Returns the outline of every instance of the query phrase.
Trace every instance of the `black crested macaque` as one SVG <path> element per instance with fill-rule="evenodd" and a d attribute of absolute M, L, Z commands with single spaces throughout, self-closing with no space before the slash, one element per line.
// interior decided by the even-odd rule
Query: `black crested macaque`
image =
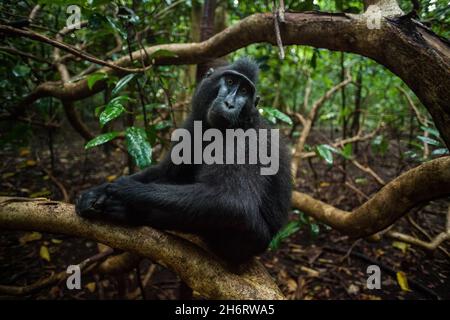
<path fill-rule="evenodd" d="M 260 169 L 265 165 L 258 160 L 256 164 L 249 163 L 239 164 L 173 164 L 170 151 L 163 161 L 136 174 L 120 178 L 114 182 L 100 185 L 84 192 L 76 201 L 76 210 L 79 215 L 87 218 L 108 219 L 136 225 L 146 225 L 160 229 L 172 230 L 196 234 L 202 237 L 212 250 L 219 256 L 232 263 L 241 263 L 256 255 L 265 251 L 274 235 L 278 232 L 286 221 L 291 199 L 290 157 L 285 142 L 281 139 L 276 146 L 271 145 L 271 140 L 266 137 L 268 150 L 275 148 L 279 155 L 279 170 L 273 175 L 262 175 Z M 209 71 L 198 86 L 192 100 L 192 112 L 182 126 L 194 136 L 194 121 L 201 121 L 203 131 L 214 127 L 222 132 L 228 129 L 264 129 L 271 129 L 267 121 L 261 117 L 257 107 L 259 98 L 256 94 L 256 86 L 259 70 L 257 64 L 248 58 L 242 58 L 232 64 Z M 235 148 L 244 148 L 248 151 L 249 145 L 245 143 Z M 258 143 L 263 135 L 258 134 Z"/>

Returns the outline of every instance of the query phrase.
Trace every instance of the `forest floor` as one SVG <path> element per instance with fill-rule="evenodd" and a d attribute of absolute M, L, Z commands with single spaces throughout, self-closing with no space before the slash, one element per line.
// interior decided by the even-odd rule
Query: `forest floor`
<path fill-rule="evenodd" d="M 319 234 L 315 235 L 306 227 L 284 241 L 277 250 L 268 252 L 259 257 L 289 299 L 450 299 L 450 258 L 443 251 L 450 252 L 450 246 L 447 242 L 441 246 L 445 249 L 430 253 L 422 249 L 383 237 L 380 241 L 374 242 L 363 239 L 356 242 L 348 237 L 321 226 Z M 73 137 L 54 143 L 54 167 L 52 176 L 47 175 L 52 166 L 46 136 L 35 136 L 32 146 L 13 150 L 3 148 L 0 152 L 2 163 L 0 174 L 0 196 L 46 197 L 56 200 L 63 200 L 62 188 L 67 191 L 71 203 L 79 192 L 94 185 L 113 180 L 122 175 L 126 159 L 120 151 L 110 150 L 108 154 L 100 148 L 83 152 L 82 140 Z M 0 285 L 26 286 L 55 272 L 64 271 L 69 264 L 77 264 L 98 252 L 97 244 L 93 241 L 61 235 L 33 232 L 10 231 L 2 230 L 0 234 Z M 363 195 L 348 188 L 343 182 L 351 177 L 353 182 L 358 181 L 358 188 L 363 194 L 369 195 L 380 188 L 372 178 L 368 177 L 347 163 L 344 171 L 341 165 L 327 166 L 322 159 L 312 159 L 313 171 L 307 160 L 303 164 L 297 184 L 297 189 L 342 209 L 351 210 L 365 201 Z M 83 290 L 68 290 L 64 284 L 54 284 L 22 298 L 43 299 L 143 299 L 138 285 L 135 269 L 120 275 L 86 274 L 82 279 Z M 185 289 L 176 275 L 161 266 L 152 264 L 147 258 L 140 263 L 141 279 L 146 278 L 145 299 L 175 299 L 183 296 Z M 360 144 L 359 153 L 367 155 L 360 160 L 370 164 L 371 168 L 387 181 L 406 169 L 415 165 L 398 156 L 401 152 L 398 144 L 392 143 L 385 157 L 371 155 L 370 147 Z M 432 236 L 444 230 L 446 213 L 450 201 L 439 200 L 430 203 L 416 211 L 410 213 L 410 218 Z M 381 270 L 381 289 L 368 289 L 366 283 L 369 276 L 366 269 L 370 265 L 378 265 Z M 408 220 L 405 216 L 394 225 L 395 230 L 426 240 Z M 403 278 L 407 280 L 410 290 L 403 290 L 399 284 Z M 0 293 L 0 299 L 12 298 Z"/>

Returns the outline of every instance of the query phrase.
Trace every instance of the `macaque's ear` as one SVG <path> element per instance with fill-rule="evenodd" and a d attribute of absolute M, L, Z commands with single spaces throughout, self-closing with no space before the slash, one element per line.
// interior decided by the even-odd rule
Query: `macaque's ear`
<path fill-rule="evenodd" d="M 254 102 L 255 107 L 257 107 L 260 101 L 260 96 L 256 96 L 255 99 L 255 104 Z"/>
<path fill-rule="evenodd" d="M 205 75 L 206 78 L 210 76 L 215 70 L 212 68 L 210 68 Z"/>

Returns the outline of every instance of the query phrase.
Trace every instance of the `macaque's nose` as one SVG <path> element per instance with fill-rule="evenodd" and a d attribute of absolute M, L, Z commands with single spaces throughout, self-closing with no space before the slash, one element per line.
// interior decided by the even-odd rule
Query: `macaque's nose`
<path fill-rule="evenodd" d="M 225 102 L 225 106 L 229 109 L 234 109 L 234 105 L 230 100 L 226 99 L 225 98 L 224 104 Z"/>

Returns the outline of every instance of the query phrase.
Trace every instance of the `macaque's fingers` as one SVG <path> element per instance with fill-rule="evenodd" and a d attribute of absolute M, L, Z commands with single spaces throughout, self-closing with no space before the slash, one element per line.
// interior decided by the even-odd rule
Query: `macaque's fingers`
<path fill-rule="evenodd" d="M 102 214 L 103 210 L 104 204 L 107 198 L 105 191 L 106 184 L 90 189 L 81 194 L 76 200 L 75 207 L 77 214 L 84 217 L 93 217 Z"/>

